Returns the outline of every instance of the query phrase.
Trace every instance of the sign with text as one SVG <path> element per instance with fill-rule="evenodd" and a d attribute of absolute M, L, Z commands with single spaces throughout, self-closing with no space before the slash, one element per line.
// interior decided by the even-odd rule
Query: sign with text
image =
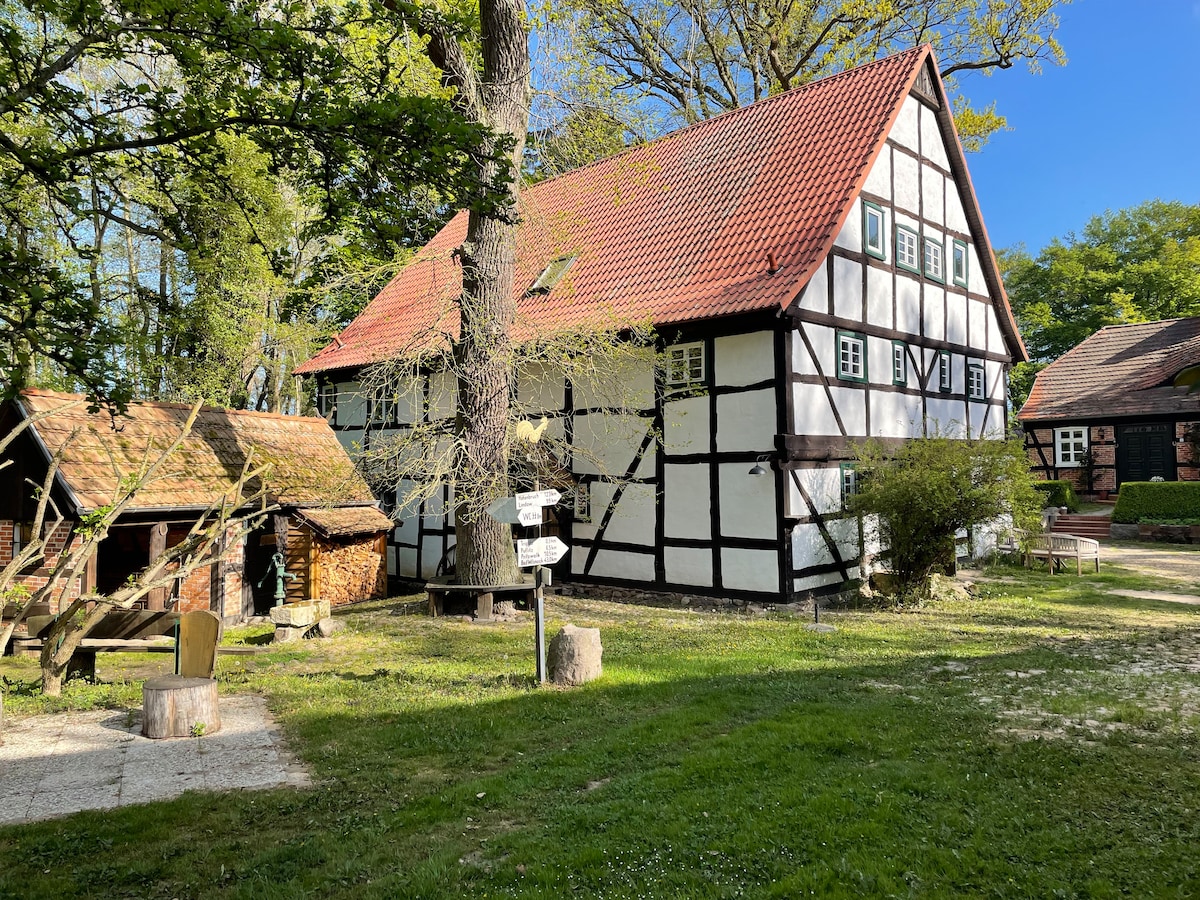
<path fill-rule="evenodd" d="M 516 545 L 518 566 L 522 568 L 555 564 L 567 551 L 569 547 L 557 537 L 551 536 L 528 540 L 517 540 Z"/>
<path fill-rule="evenodd" d="M 559 502 L 562 496 L 560 492 L 554 489 L 547 489 L 534 491 L 517 493 L 515 499 L 517 509 L 536 508 L 553 505 Z"/>
<path fill-rule="evenodd" d="M 529 526 L 541 524 L 543 520 L 541 505 L 532 505 L 518 508 L 517 497 L 503 497 L 492 502 L 487 508 L 488 514 L 495 520 L 504 524 L 520 524 L 524 526 Z"/>

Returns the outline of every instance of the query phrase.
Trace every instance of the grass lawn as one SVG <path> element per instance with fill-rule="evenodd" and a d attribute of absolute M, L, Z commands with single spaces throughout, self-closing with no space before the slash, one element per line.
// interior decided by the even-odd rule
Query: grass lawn
<path fill-rule="evenodd" d="M 550 634 L 565 620 L 602 628 L 605 677 L 573 691 L 534 687 L 531 623 L 481 626 L 394 613 L 393 602 L 362 606 L 341 616 L 347 627 L 333 638 L 251 657 L 221 657 L 221 692 L 262 692 L 317 784 L 314 789 L 186 795 L 174 801 L 0 829 L 0 897 L 539 897 L 1190 896 L 1200 891 L 1200 607 L 1114 597 L 1109 588 L 1170 589 L 1168 584 L 1107 569 L 1096 577 L 1030 575 L 1013 568 L 982 584 L 977 598 L 900 611 L 858 610 L 829 614 L 837 633 L 810 633 L 802 620 L 558 599 L 549 602 Z M 10 717 L 69 707 L 141 705 L 137 671 L 145 656 L 101 656 L 101 686 L 73 685 L 53 704 L 31 693 L 36 669 L 25 659 L 0 661 Z"/>

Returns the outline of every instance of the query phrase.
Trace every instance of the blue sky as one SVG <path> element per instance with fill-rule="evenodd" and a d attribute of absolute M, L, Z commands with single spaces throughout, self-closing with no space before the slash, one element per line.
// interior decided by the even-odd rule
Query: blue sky
<path fill-rule="evenodd" d="M 996 135 L 980 153 L 968 154 L 968 164 L 993 246 L 1001 249 L 1022 242 L 1034 254 L 1054 237 L 1081 230 L 1091 216 L 1157 198 L 1200 204 L 1200 73 L 1194 59 L 1200 51 L 1200 0 L 1079 0 L 1062 10 L 1058 36 L 1070 60 L 1065 67 L 1046 67 L 1040 76 L 1016 69 L 959 83 L 977 108 L 995 100 L 1012 130 Z"/>

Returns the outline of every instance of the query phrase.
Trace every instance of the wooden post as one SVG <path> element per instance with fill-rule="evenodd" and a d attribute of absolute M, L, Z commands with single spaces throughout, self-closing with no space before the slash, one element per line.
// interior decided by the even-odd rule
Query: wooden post
<path fill-rule="evenodd" d="M 166 523 L 161 522 L 151 526 L 149 543 L 148 562 L 152 562 L 166 551 L 166 540 L 168 527 Z M 147 596 L 147 608 L 152 611 L 161 611 L 165 609 L 167 593 L 167 587 L 153 589 Z"/>
<path fill-rule="evenodd" d="M 539 684 L 545 684 L 547 680 L 545 645 L 544 600 L 543 579 L 546 570 L 539 566 L 534 570 L 535 580 L 535 636 L 536 676 Z"/>

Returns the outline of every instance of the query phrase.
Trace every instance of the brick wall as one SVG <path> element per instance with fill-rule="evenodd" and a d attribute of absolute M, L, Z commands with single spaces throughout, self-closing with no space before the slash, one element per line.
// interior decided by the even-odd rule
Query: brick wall
<path fill-rule="evenodd" d="M 55 526 L 47 538 L 43 559 L 30 571 L 17 577 L 16 583 L 32 593 L 44 587 L 50 580 L 49 575 L 64 553 L 77 546 L 83 539 L 72 534 L 72 523 L 64 521 Z M 53 609 L 60 611 L 72 600 L 80 595 L 80 577 L 69 582 L 51 594 L 47 599 Z M 12 561 L 13 555 L 13 537 L 16 523 L 11 520 L 0 520 L 0 567 Z"/>

